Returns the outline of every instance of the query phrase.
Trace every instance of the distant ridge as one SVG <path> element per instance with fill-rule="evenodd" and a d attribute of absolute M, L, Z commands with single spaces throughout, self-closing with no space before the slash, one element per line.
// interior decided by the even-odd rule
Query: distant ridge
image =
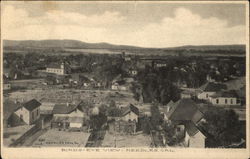
<path fill-rule="evenodd" d="M 27 47 L 42 48 L 40 47 L 47 48 L 73 48 L 92 49 L 141 49 L 141 47 L 132 46 L 122 45 L 115 45 L 107 43 L 88 43 L 76 40 L 25 40 L 21 41 L 11 40 L 3 40 L 3 46 L 6 47 Z"/>
<path fill-rule="evenodd" d="M 244 45 L 196 45 L 198 46 L 193 45 L 189 45 L 177 47 L 156 48 L 147 48 L 134 46 L 124 45 L 117 45 L 106 43 L 88 43 L 76 40 L 58 40 L 54 39 L 56 40 L 19 40 L 21 41 L 13 40 L 3 40 L 3 46 L 6 47 L 12 47 L 33 48 L 71 48 L 92 49 L 125 49 L 123 50 L 130 49 L 153 49 L 174 50 L 240 50 L 244 51 L 247 47 Z"/>
<path fill-rule="evenodd" d="M 197 46 L 193 45 L 186 45 L 178 47 L 170 47 L 165 49 L 174 50 L 181 50 L 183 49 L 188 50 L 186 49 L 192 50 L 190 49 L 195 50 L 201 50 L 199 49 L 206 50 L 245 50 L 246 48 L 246 46 L 242 44 L 235 44 L 231 45 L 195 45 Z"/>

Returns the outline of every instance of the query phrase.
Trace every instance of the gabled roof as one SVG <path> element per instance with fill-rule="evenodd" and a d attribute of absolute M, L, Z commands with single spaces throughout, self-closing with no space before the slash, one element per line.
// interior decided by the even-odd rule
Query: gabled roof
<path fill-rule="evenodd" d="M 193 116 L 192 120 L 190 120 L 194 123 L 197 123 L 202 119 L 204 115 L 201 111 L 197 110 Z"/>
<path fill-rule="evenodd" d="M 63 103 L 65 104 L 55 104 L 55 105 L 52 112 L 54 114 L 68 114 L 75 110 L 77 107 L 77 105 L 75 104 L 69 104 Z"/>
<path fill-rule="evenodd" d="M 137 115 L 139 115 L 139 109 L 135 106 L 131 104 L 130 105 L 124 108 L 122 114 L 122 116 L 124 116 L 130 112 L 131 111 L 135 113 Z"/>
<path fill-rule="evenodd" d="M 47 68 L 51 68 L 60 69 L 61 67 L 61 63 L 52 63 L 48 65 Z"/>
<path fill-rule="evenodd" d="M 166 105 L 169 107 L 173 107 L 174 106 L 174 102 L 172 100 Z"/>
<path fill-rule="evenodd" d="M 196 104 L 193 100 L 189 99 L 181 99 L 175 103 L 174 104 L 172 108 L 168 113 L 167 115 L 168 119 L 175 121 L 190 121 L 194 120 L 195 121 L 200 120 L 203 116 L 199 111 Z"/>
<path fill-rule="evenodd" d="M 33 99 L 23 104 L 23 107 L 30 111 L 31 111 L 40 106 L 42 104 L 35 99 Z"/>
<path fill-rule="evenodd" d="M 205 84 L 200 87 L 200 89 L 206 92 L 215 92 L 219 91 L 223 89 L 227 89 L 227 86 L 224 84 L 209 82 Z"/>
<path fill-rule="evenodd" d="M 238 98 L 238 95 L 236 91 L 235 90 L 232 90 L 228 91 L 221 91 L 216 93 L 216 94 L 210 96 L 214 98 L 223 97 L 231 97 Z"/>
<path fill-rule="evenodd" d="M 185 123 L 185 128 L 189 136 L 193 136 L 197 134 L 199 131 L 199 130 L 193 122 L 190 121 Z"/>
<path fill-rule="evenodd" d="M 14 101 L 10 100 L 4 100 L 3 105 L 3 115 L 4 119 L 8 119 L 12 113 L 19 109 L 21 106 L 21 104 L 19 103 L 15 103 Z"/>
<path fill-rule="evenodd" d="M 74 104 L 70 103 L 68 104 L 64 103 L 62 104 L 55 104 L 55 105 L 52 112 L 54 114 L 68 114 L 75 110 L 76 109 L 77 109 L 83 112 L 83 110 L 81 106 L 79 105 L 81 104 Z"/>

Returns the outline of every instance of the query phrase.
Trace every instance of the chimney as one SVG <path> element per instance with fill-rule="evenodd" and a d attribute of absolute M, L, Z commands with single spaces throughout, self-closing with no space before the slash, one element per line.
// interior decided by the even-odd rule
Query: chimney
<path fill-rule="evenodd" d="M 69 103 L 67 101 L 66 105 L 69 106 Z"/>

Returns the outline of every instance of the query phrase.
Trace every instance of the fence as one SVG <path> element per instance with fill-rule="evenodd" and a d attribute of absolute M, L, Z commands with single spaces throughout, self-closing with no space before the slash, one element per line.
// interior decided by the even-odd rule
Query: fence
<path fill-rule="evenodd" d="M 12 143 L 8 146 L 13 147 L 21 146 L 27 138 L 34 134 L 38 131 L 42 129 L 43 121 L 41 121 L 44 119 L 42 119 L 38 121 L 37 121 L 35 125 L 36 126 L 34 126 L 26 132 Z"/>

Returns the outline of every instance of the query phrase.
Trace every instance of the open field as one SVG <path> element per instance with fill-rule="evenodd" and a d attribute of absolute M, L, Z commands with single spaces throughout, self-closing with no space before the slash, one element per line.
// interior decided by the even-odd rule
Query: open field
<path fill-rule="evenodd" d="M 68 147 L 83 147 L 86 145 L 88 138 L 90 134 L 85 132 L 71 132 L 61 131 L 50 129 L 45 133 L 40 136 L 37 140 L 35 140 L 32 146 L 35 147 L 63 147 L 61 146 Z"/>
<path fill-rule="evenodd" d="M 64 103 L 73 101 L 77 101 L 86 100 L 91 101 L 97 105 L 102 103 L 105 104 L 109 104 L 110 99 L 111 100 L 118 101 L 120 102 L 116 104 L 126 105 L 130 103 L 136 103 L 136 102 L 133 98 L 132 94 L 128 92 L 117 92 L 109 90 L 85 90 L 65 89 L 58 89 L 54 88 L 56 89 L 35 89 L 22 91 L 18 91 L 10 93 L 8 98 L 13 100 L 16 99 L 22 100 L 26 101 L 34 98 L 38 100 L 41 100 L 41 102 L 56 103 Z"/>
<path fill-rule="evenodd" d="M 148 135 L 141 134 L 133 135 L 116 135 L 116 137 L 115 138 L 115 134 L 111 134 L 107 132 L 102 143 L 102 147 L 115 147 L 115 146 L 119 148 L 126 147 L 149 147 L 151 142 L 150 136 Z M 115 140 L 116 138 L 116 142 Z"/>

